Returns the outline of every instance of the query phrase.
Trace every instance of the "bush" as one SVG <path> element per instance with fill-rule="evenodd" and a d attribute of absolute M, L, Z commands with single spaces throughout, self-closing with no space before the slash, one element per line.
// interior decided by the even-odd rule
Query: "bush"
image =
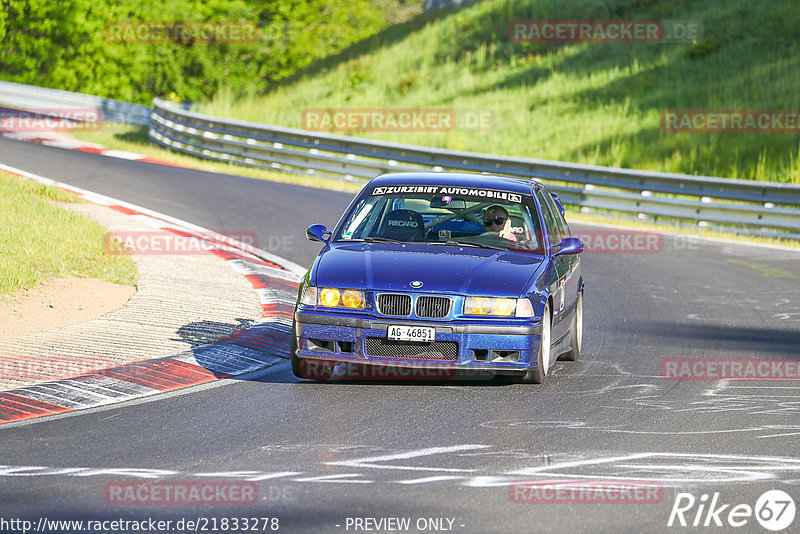
<path fill-rule="evenodd" d="M 0 13 L 0 36 L 2 40 L 0 59 L 0 76 L 6 80 L 98 95 L 147 104 L 154 96 L 165 97 L 174 93 L 181 100 L 195 101 L 210 98 L 222 85 L 234 89 L 253 84 L 262 90 L 320 58 L 336 52 L 387 27 L 393 8 L 408 1 L 382 2 L 383 9 L 375 9 L 370 0 L 273 0 L 266 2 L 247 0 L 168 0 L 154 5 L 133 0 L 61 0 L 6 0 Z M 258 42 L 225 44 L 150 44 L 113 42 L 106 38 L 106 25 L 124 21 L 251 21 L 259 26 Z"/>

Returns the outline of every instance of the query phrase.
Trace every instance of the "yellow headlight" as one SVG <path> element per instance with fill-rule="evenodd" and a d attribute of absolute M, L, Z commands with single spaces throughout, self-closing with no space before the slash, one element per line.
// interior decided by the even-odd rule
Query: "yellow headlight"
<path fill-rule="evenodd" d="M 493 315 L 505 316 L 509 316 L 513 314 L 515 310 L 515 305 L 514 300 L 506 298 L 498 298 L 494 300 L 491 313 Z"/>
<path fill-rule="evenodd" d="M 466 297 L 464 307 L 464 315 L 471 315 L 508 316 L 513 316 L 516 308 L 516 299 L 506 298 L 476 297 Z"/>
<path fill-rule="evenodd" d="M 480 297 L 469 297 L 465 303 L 465 314 L 482 315 L 490 314 L 492 307 L 491 299 Z"/>
<path fill-rule="evenodd" d="M 320 291 L 319 296 L 319 300 L 321 305 L 330 307 L 334 307 L 339 305 L 341 298 L 340 293 L 338 289 L 330 288 L 325 288 Z"/>
<path fill-rule="evenodd" d="M 342 302 L 345 307 L 359 309 L 363 309 L 365 306 L 363 292 L 358 290 L 345 290 L 342 296 Z"/>

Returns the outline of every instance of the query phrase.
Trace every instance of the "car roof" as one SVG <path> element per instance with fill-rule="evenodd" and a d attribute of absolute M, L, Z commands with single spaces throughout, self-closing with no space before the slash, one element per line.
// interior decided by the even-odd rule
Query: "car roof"
<path fill-rule="evenodd" d="M 456 186 L 499 189 L 527 195 L 531 194 L 531 187 L 540 183 L 532 179 L 484 174 L 447 172 L 405 172 L 384 174 L 372 179 L 368 185 L 433 185 Z"/>

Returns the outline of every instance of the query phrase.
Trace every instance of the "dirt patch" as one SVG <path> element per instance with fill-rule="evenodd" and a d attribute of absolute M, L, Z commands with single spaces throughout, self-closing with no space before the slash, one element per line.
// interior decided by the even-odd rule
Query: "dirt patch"
<path fill-rule="evenodd" d="M 135 287 L 118 285 L 105 281 L 85 278 L 69 277 L 49 280 L 33 288 L 21 291 L 13 296 L 0 297 L 0 337 L 23 335 L 53 328 L 85 322 L 122 307 L 136 291 Z"/>

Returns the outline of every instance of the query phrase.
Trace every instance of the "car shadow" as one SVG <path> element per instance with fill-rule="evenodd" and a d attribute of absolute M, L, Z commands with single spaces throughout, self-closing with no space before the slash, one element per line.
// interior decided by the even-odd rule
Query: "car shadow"
<path fill-rule="evenodd" d="M 416 379 L 387 378 L 383 379 L 353 379 L 341 377 L 336 377 L 322 383 L 335 386 L 362 385 L 410 386 L 425 386 L 429 387 L 456 386 L 470 386 L 493 387 L 513 385 L 515 383 L 511 376 L 498 376 L 494 375 L 486 378 L 477 378 L 467 377 L 461 378 L 457 377 L 450 379 L 430 379 L 426 380 Z M 309 381 L 302 381 L 302 383 L 314 383 Z"/>
<path fill-rule="evenodd" d="M 699 342 L 695 347 L 705 349 L 712 348 L 716 352 L 748 352 L 754 357 L 769 353 L 788 358 L 800 358 L 800 329 L 770 328 L 709 324 L 691 324 L 663 321 L 633 321 L 629 320 L 618 325 L 620 330 L 629 331 L 640 337 L 644 336 L 658 338 L 661 345 L 687 346 L 687 339 Z"/>
<path fill-rule="evenodd" d="M 219 341 L 225 338 L 247 329 L 253 325 L 254 321 L 250 319 L 236 318 L 230 322 L 208 321 L 197 321 L 189 323 L 181 327 L 176 331 L 177 337 L 170 338 L 170 341 L 174 341 L 186 343 L 191 347 L 195 347 Z"/>
<path fill-rule="evenodd" d="M 467 370 L 443 369 L 438 370 L 422 367 L 402 368 L 375 366 L 347 363 L 338 365 L 332 379 L 324 381 L 306 380 L 295 377 L 288 363 L 291 326 L 288 322 L 279 320 L 254 322 L 250 320 L 238 318 L 235 323 L 204 321 L 190 323 L 178 329 L 179 340 L 192 345 L 190 351 L 198 364 L 221 378 L 269 383 L 295 383 L 305 386 L 385 385 L 390 386 L 470 386 L 495 387 L 516 384 L 515 377 Z"/>

